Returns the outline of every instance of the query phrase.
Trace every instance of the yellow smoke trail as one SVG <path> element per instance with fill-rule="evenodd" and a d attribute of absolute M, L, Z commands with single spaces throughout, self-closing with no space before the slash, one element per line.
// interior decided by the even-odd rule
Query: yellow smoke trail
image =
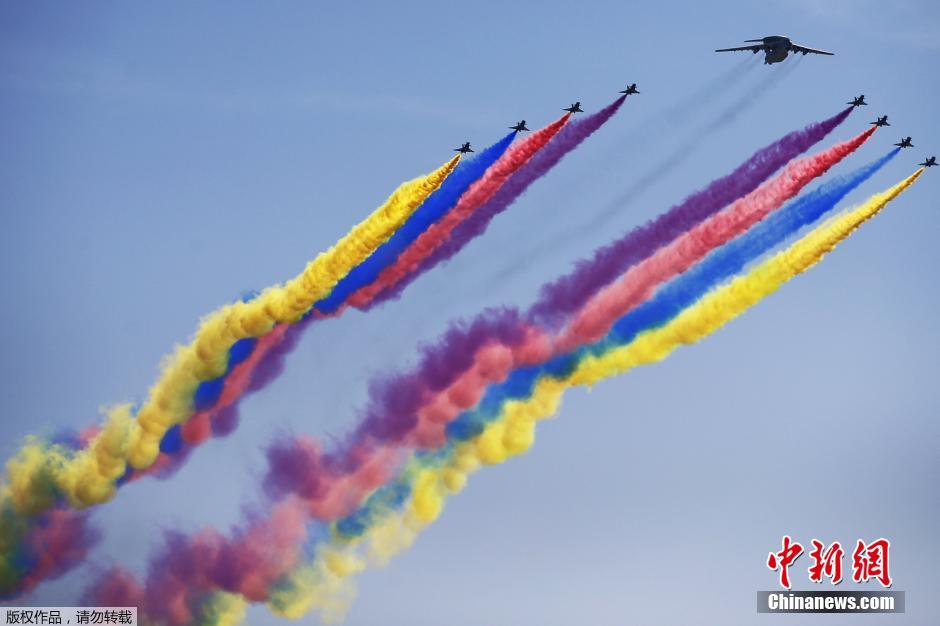
<path fill-rule="evenodd" d="M 505 402 L 499 416 L 475 438 L 457 445 L 453 454 L 440 465 L 428 468 L 414 462 L 407 470 L 415 475 L 413 494 L 404 510 L 390 515 L 359 538 L 351 540 L 335 535 L 326 551 L 358 564 L 347 571 L 333 570 L 334 577 L 340 578 L 359 572 L 365 565 L 360 555 L 362 545 L 370 561 L 380 565 L 409 546 L 420 531 L 439 516 L 446 497 L 460 491 L 469 475 L 481 466 L 500 463 L 527 450 L 534 441 L 536 422 L 555 414 L 565 389 L 580 385 L 592 385 L 605 378 L 624 373 L 637 366 L 660 361 L 683 344 L 692 344 L 711 334 L 796 276 L 808 270 L 864 223 L 876 215 L 892 200 L 916 181 L 923 172 L 923 167 L 894 187 L 873 196 L 856 208 L 831 219 L 785 249 L 729 282 L 714 289 L 663 326 L 640 333 L 632 342 L 599 355 L 584 358 L 570 375 L 563 379 L 547 377 L 539 379 L 530 398 Z M 297 616 L 330 598 L 316 583 L 316 578 L 307 576 L 305 594 L 299 593 L 270 608 L 284 615 Z M 306 572 L 325 567 L 319 553 Z"/>
<path fill-rule="evenodd" d="M 186 420 L 193 414 L 193 394 L 201 382 L 219 377 L 226 371 L 229 348 L 239 339 L 262 336 L 277 324 L 295 322 L 317 301 L 329 294 L 336 283 L 392 235 L 453 170 L 459 159 L 458 155 L 429 175 L 404 183 L 375 211 L 329 249 L 310 261 L 300 275 L 282 285 L 270 287 L 252 301 L 231 303 L 204 318 L 191 343 L 178 348 L 162 367 L 162 372 L 134 420 L 127 405 L 110 411 L 106 424 L 90 445 L 74 455 L 56 446 L 45 447 L 37 442 L 30 442 L 7 464 L 6 483 L 0 490 L 0 497 L 13 503 L 17 512 L 26 515 L 37 513 L 50 505 L 49 489 L 39 488 L 51 479 L 56 488 L 67 497 L 73 507 L 83 507 L 109 500 L 115 492 L 115 482 L 124 472 L 128 461 L 136 469 L 148 468 L 158 457 L 160 440 L 169 428 Z"/>
<path fill-rule="evenodd" d="M 213 595 L 209 602 L 203 605 L 201 613 L 194 622 L 193 626 L 238 626 L 244 622 L 244 617 L 248 604 L 242 597 L 232 593 L 220 592 Z"/>

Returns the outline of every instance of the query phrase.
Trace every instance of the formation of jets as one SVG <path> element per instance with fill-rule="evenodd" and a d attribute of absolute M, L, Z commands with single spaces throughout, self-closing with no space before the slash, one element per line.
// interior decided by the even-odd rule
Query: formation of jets
<path fill-rule="evenodd" d="M 902 138 L 900 142 L 893 144 L 902 149 L 904 148 L 915 147 L 912 141 L 912 137 L 908 137 Z M 890 126 L 887 115 L 877 117 L 875 121 L 871 122 L 872 125 L 880 127 L 885 126 Z M 937 166 L 936 157 L 933 156 L 918 165 L 924 167 L 928 167 Z M 854 106 L 867 105 L 864 101 L 864 94 L 853 99 L 853 101 L 848 103 Z"/>
<path fill-rule="evenodd" d="M 873 122 L 871 122 L 872 125 L 880 127 L 885 126 L 890 126 L 887 114 L 879 117 Z M 909 137 L 902 138 L 900 142 L 893 144 L 900 148 L 905 148 L 914 147 L 912 141 L 912 137 L 908 136 Z M 864 94 L 855 98 L 852 102 L 846 103 L 854 106 L 865 105 L 864 98 Z M 936 157 L 930 157 L 925 162 L 918 164 L 924 167 L 931 167 L 936 165 Z"/>
<path fill-rule="evenodd" d="M 516 124 L 508 128 L 517 132 L 527 132 L 531 130 L 526 126 L 526 120 L 523 119 Z M 454 149 L 454 151 L 463 154 L 475 152 L 471 146 L 470 142 L 465 142 L 459 147 Z M 572 113 L 584 113 L 579 101 L 562 110 Z M 639 94 L 636 83 L 633 83 L 624 90 L 618 92 L 626 95 Z"/>
<path fill-rule="evenodd" d="M 756 52 L 764 49 L 766 53 L 765 63 L 774 63 L 786 57 L 787 53 L 791 51 L 804 54 L 813 53 L 832 55 L 832 53 L 793 44 L 788 38 L 775 36 L 753 41 L 762 41 L 761 45 L 716 50 L 717 52 L 739 50 L 752 50 Z M 853 107 L 866 106 L 865 95 L 862 94 L 845 103 Z M 584 112 L 579 100 L 562 110 L 572 114 Z M 508 128 L 517 132 L 526 132 L 530 131 L 524 119 Z M 878 116 L 871 124 L 878 127 L 890 126 L 887 115 Z M 639 94 L 636 83 L 632 83 L 618 93 L 626 95 Z M 894 145 L 900 148 L 914 147 L 911 136 L 909 136 Z M 474 152 L 469 141 L 453 151 L 463 154 Z M 936 157 L 932 156 L 919 165 L 926 168 L 937 166 Z"/>
<path fill-rule="evenodd" d="M 801 53 L 805 55 L 809 53 L 832 56 L 834 53 L 793 43 L 787 36 L 773 35 L 759 39 L 745 40 L 745 43 L 753 43 L 754 45 L 736 47 L 714 50 L 718 52 L 741 51 L 750 51 L 755 54 L 761 51 L 765 52 L 764 63 L 769 65 L 783 61 L 790 53 L 797 54 Z"/>

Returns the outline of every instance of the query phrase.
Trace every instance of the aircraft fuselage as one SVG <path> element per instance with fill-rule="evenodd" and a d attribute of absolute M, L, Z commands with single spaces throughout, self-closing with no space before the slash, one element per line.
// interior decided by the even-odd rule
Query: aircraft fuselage
<path fill-rule="evenodd" d="M 780 62 L 787 58 L 791 44 L 790 38 L 781 36 L 773 36 L 762 39 L 765 46 L 765 64 L 772 64 Z"/>
<path fill-rule="evenodd" d="M 772 64 L 780 62 L 787 58 L 789 49 L 788 46 L 781 45 L 766 50 L 764 64 Z"/>

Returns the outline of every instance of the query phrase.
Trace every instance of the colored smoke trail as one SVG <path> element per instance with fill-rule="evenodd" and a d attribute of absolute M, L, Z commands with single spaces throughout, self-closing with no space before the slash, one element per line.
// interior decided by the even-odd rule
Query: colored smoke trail
<path fill-rule="evenodd" d="M 384 502 L 373 513 L 372 525 L 365 534 L 353 537 L 333 536 L 331 547 L 321 549 L 317 559 L 297 570 L 278 587 L 275 606 L 281 614 L 295 616 L 315 607 L 310 598 L 319 599 L 323 591 L 317 587 L 325 572 L 341 578 L 359 572 L 371 561 L 381 563 L 410 546 L 419 532 L 439 516 L 447 497 L 460 491 L 469 475 L 482 465 L 498 464 L 529 449 L 534 441 L 536 423 L 556 412 L 564 391 L 573 386 L 593 385 L 611 376 L 622 374 L 637 366 L 661 361 L 682 345 L 692 345 L 711 334 L 814 265 L 863 224 L 877 214 L 921 175 L 923 168 L 890 189 L 875 195 L 858 207 L 823 224 L 792 245 L 729 282 L 712 289 L 665 324 L 645 329 L 628 343 L 608 346 L 598 353 L 585 356 L 566 373 L 541 377 L 528 398 L 505 401 L 485 427 L 438 453 L 418 455 L 403 472 L 403 478 L 392 487 L 399 492 L 398 497 Z M 339 562 L 343 567 L 331 567 L 330 561 Z"/>
<path fill-rule="evenodd" d="M 473 158 L 466 159 L 457 166 L 454 171 L 401 228 L 396 231 L 388 240 L 338 282 L 328 295 L 315 304 L 317 311 L 327 314 L 335 313 L 358 290 L 376 280 L 383 271 L 392 264 L 430 227 L 437 222 L 454 207 L 471 186 L 476 185 L 484 175 L 506 152 L 516 135 L 511 132 Z"/>
<path fill-rule="evenodd" d="M 493 197 L 508 180 L 515 173 L 552 140 L 568 121 L 570 113 L 535 132 L 512 148 L 489 169 L 480 180 L 473 184 L 448 213 L 421 233 L 410 247 L 402 252 L 395 262 L 386 267 L 372 283 L 364 286 L 348 298 L 349 305 L 362 309 L 367 309 L 388 299 L 387 293 L 407 277 L 422 273 L 421 263 L 445 243 L 456 228 Z"/>
<path fill-rule="evenodd" d="M 848 117 L 853 108 L 849 107 L 831 118 L 791 133 L 757 152 L 730 174 L 714 181 L 704 189 L 688 197 L 665 213 L 628 233 L 615 242 L 596 250 L 592 259 L 580 262 L 572 272 L 543 287 L 538 301 L 530 310 L 531 318 L 537 323 L 557 326 L 582 305 L 596 292 L 638 261 L 737 198 L 750 192 L 786 163 L 822 139 Z"/>
<path fill-rule="evenodd" d="M 575 315 L 557 342 L 563 352 L 583 343 L 600 339 L 607 331 L 616 318 L 647 298 L 658 285 L 683 272 L 703 258 L 707 253 L 745 231 L 798 193 L 813 179 L 825 174 L 828 170 L 857 149 L 875 132 L 876 127 L 871 127 L 855 137 L 814 155 L 792 161 L 775 177 L 719 212 L 706 219 L 628 270 L 616 281 L 601 289 Z"/>
<path fill-rule="evenodd" d="M 497 215 L 505 210 L 537 180 L 549 172 L 565 156 L 606 123 L 617 111 L 625 100 L 623 96 L 604 108 L 584 118 L 570 122 L 541 150 L 507 180 L 494 196 L 463 222 L 455 228 L 450 238 L 419 263 L 417 269 L 390 288 L 369 306 L 373 306 L 380 301 L 396 298 L 414 279 L 455 255 L 471 241 L 485 232 L 489 224 Z"/>
<path fill-rule="evenodd" d="M 520 401 L 503 394 L 495 405 L 490 395 L 474 413 L 487 412 L 506 420 L 517 419 L 501 427 L 499 420 L 457 420 L 450 442 L 441 452 L 418 454 L 399 479 L 388 482 L 367 500 L 363 513 L 338 521 L 333 542 L 317 548 L 314 562 L 301 566 L 286 580 L 282 569 L 268 573 L 266 580 L 277 579 L 265 597 L 272 609 L 281 614 L 296 617 L 312 605 L 334 611 L 343 604 L 334 593 L 348 593 L 341 580 L 360 569 L 364 563 L 360 557 L 343 553 L 367 542 L 379 557 L 387 558 L 398 548 L 406 547 L 419 529 L 437 517 L 446 494 L 460 490 L 467 473 L 480 463 L 495 463 L 527 449 L 534 436 L 534 422 L 522 421 L 510 407 L 521 405 L 547 413 L 554 411 L 561 393 L 544 395 L 546 381 L 572 380 L 566 385 L 583 384 L 577 377 L 584 364 L 618 350 L 621 345 L 632 340 L 618 328 L 617 346 L 601 343 L 602 349 L 584 352 L 579 363 L 556 378 L 559 367 L 556 360 L 538 369 L 543 375 L 535 381 L 533 399 Z M 684 288 L 673 288 L 674 293 L 692 294 L 692 302 L 742 266 L 805 224 L 811 223 L 898 153 L 893 151 L 881 159 L 824 186 L 760 223 L 754 230 L 718 251 L 691 278 L 681 277 L 677 283 L 687 283 Z M 218 568 L 218 557 L 203 557 L 189 569 L 155 565 L 151 572 L 173 571 L 175 592 L 188 594 L 182 607 L 214 597 L 212 589 L 238 590 L 237 584 L 199 586 L 207 577 L 204 562 Z M 324 466 L 293 457 L 279 471 L 282 480 L 294 481 L 284 489 L 315 501 L 324 488 Z M 467 349 L 486 343 L 481 338 L 489 330 L 482 323 L 472 331 L 454 332 L 450 339 L 458 341 L 465 359 L 472 358 Z M 892 190 L 865 203 L 882 206 L 915 180 L 917 174 Z M 673 296 L 666 296 L 665 303 L 653 308 L 674 317 L 676 307 L 682 307 Z M 457 368 L 449 364 L 441 368 L 437 387 L 454 378 Z M 648 323 L 649 313 L 638 318 L 646 321 L 645 332 L 667 326 Z M 296 561 L 296 552 L 289 551 L 278 558 L 284 563 Z M 243 540 L 220 543 L 236 553 Z M 408 504 L 404 519 L 394 517 L 403 502 Z M 163 597 L 157 605 L 182 606 Z M 520 387 L 517 380 L 506 382 L 510 392 Z M 254 530 L 236 535 L 240 537 L 265 534 Z M 368 469 L 367 474 L 381 472 L 381 464 Z M 510 314 L 502 320 L 512 328 L 514 320 Z M 425 362 L 429 368 L 440 362 L 436 357 Z M 691 290 L 687 284 L 698 285 L 699 291 Z M 232 555 L 228 559 L 246 563 Z M 105 582 L 95 586 L 106 589 Z"/>
<path fill-rule="evenodd" d="M 0 581 L 0 594 L 20 593 L 36 581 L 36 560 L 23 557 L 30 547 L 21 541 L 32 534 L 43 513 L 61 504 L 81 508 L 105 502 L 115 495 L 117 483 L 129 473 L 128 464 L 139 470 L 149 467 L 158 459 L 163 438 L 171 428 L 186 421 L 198 406 L 205 381 L 219 380 L 233 362 L 246 357 L 257 338 L 271 331 L 277 324 L 297 322 L 314 302 L 326 296 L 339 279 L 391 236 L 458 165 L 459 155 L 428 175 L 403 184 L 382 205 L 328 250 L 309 262 L 301 274 L 283 285 L 271 287 L 252 300 L 229 304 L 204 319 L 190 344 L 176 349 L 135 417 L 128 404 L 111 409 L 106 423 L 77 450 L 61 445 L 29 440 L 6 465 L 4 481 L 0 486 L 0 557 L 5 574 Z M 62 568 L 76 559 L 63 559 Z"/>

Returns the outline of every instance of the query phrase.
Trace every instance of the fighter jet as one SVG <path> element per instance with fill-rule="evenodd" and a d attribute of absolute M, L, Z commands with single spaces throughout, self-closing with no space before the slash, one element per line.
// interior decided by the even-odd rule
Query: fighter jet
<path fill-rule="evenodd" d="M 453 150 L 460 153 L 471 153 L 475 151 L 471 147 L 470 142 L 465 142 L 462 146 Z"/>
<path fill-rule="evenodd" d="M 755 54 L 761 51 L 765 53 L 764 64 L 773 64 L 783 61 L 791 52 L 795 54 L 800 53 L 804 55 L 811 53 L 831 56 L 833 53 L 796 44 L 791 41 L 788 37 L 776 35 L 758 39 L 746 40 L 747 43 L 756 42 L 754 45 L 721 49 L 717 49 L 716 52 L 739 51 L 750 51 Z"/>
<path fill-rule="evenodd" d="M 573 104 L 569 107 L 562 110 L 572 113 L 582 113 L 583 111 L 580 106 L 580 102 L 578 101 Z"/>
<path fill-rule="evenodd" d="M 526 127 L 526 122 L 527 121 L 523 120 L 513 126 L 508 127 L 515 131 L 520 132 L 527 131 L 531 130 Z"/>
<path fill-rule="evenodd" d="M 871 124 L 879 127 L 884 126 L 890 126 L 887 115 L 879 117 L 875 121 L 870 123 Z"/>
<path fill-rule="evenodd" d="M 626 89 L 618 92 L 625 95 L 637 94 L 641 93 L 637 89 L 636 83 L 632 83 L 634 84 L 629 85 Z"/>
<path fill-rule="evenodd" d="M 893 145 L 897 146 L 901 148 L 915 147 L 912 143 L 912 139 L 909 135 L 908 137 L 904 138 L 898 143 Z"/>
<path fill-rule="evenodd" d="M 925 160 L 925 162 L 918 164 L 921 166 L 927 168 L 935 166 L 937 166 L 936 159 L 935 155 L 931 157 Z"/>
<path fill-rule="evenodd" d="M 854 107 L 863 106 L 867 106 L 867 104 L 864 100 L 865 96 L 862 94 L 846 104 L 852 105 Z"/>

